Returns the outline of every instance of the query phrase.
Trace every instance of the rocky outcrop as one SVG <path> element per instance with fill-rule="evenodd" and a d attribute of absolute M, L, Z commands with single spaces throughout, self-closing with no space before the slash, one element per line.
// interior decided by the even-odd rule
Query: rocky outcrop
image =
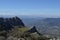
<path fill-rule="evenodd" d="M 34 27 L 27 31 L 27 32 L 32 33 L 38 32 L 36 33 L 40 35 L 43 35 L 39 33 L 35 26 Z"/>
<path fill-rule="evenodd" d="M 8 30 L 15 27 L 16 25 L 16 27 L 19 26 L 17 27 L 24 26 L 25 26 L 21 19 L 17 17 L 9 18 L 2 18 L 1 16 L 0 21 L 0 30 L 4 30 L 2 29 L 7 30 Z"/>

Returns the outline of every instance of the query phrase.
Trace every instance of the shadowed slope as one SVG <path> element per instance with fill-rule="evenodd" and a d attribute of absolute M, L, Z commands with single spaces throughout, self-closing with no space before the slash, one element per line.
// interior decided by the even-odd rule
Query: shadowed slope
<path fill-rule="evenodd" d="M 3 30 L 11 30 L 9 29 L 16 27 L 14 26 L 18 27 L 17 26 L 19 27 L 21 26 L 25 27 L 25 26 L 21 19 L 17 17 L 7 18 L 2 18 L 1 16 L 0 21 L 0 29 Z"/>
<path fill-rule="evenodd" d="M 37 30 L 35 26 L 34 27 L 27 31 L 28 32 L 33 33 L 37 32 L 37 34 L 41 35 Z"/>

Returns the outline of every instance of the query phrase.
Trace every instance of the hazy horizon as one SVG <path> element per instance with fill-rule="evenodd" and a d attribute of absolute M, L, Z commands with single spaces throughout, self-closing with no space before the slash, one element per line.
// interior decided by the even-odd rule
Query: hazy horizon
<path fill-rule="evenodd" d="M 11 15 L 15 16 L 22 15 L 29 16 L 33 16 L 46 17 L 60 17 L 60 0 L 0 0 L 0 13 L 1 17 L 3 15 Z"/>

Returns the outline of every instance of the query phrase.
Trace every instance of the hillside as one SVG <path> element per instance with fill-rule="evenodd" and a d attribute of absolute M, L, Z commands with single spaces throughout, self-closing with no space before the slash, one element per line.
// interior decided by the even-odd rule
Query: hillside
<path fill-rule="evenodd" d="M 39 32 L 38 31 L 35 26 L 31 28 L 27 28 L 20 18 L 16 17 L 11 17 L 13 18 L 0 18 L 0 40 L 47 40 L 51 39 L 43 35 Z"/>
<path fill-rule="evenodd" d="M 21 19 L 17 17 L 7 18 L 0 17 L 0 30 L 4 30 L 2 29 L 7 30 L 12 30 L 10 29 L 15 28 L 15 26 L 25 26 Z"/>

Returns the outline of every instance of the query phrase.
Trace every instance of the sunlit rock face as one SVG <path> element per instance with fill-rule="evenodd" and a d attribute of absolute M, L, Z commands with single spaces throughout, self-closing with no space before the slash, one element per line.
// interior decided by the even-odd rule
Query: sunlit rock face
<path fill-rule="evenodd" d="M 5 29 L 3 30 L 8 30 L 12 28 L 14 28 L 14 26 L 19 26 L 17 27 L 24 26 L 25 26 L 21 19 L 17 17 L 7 18 L 5 18 L 1 17 L 0 20 L 0 28 L 1 30 Z"/>

